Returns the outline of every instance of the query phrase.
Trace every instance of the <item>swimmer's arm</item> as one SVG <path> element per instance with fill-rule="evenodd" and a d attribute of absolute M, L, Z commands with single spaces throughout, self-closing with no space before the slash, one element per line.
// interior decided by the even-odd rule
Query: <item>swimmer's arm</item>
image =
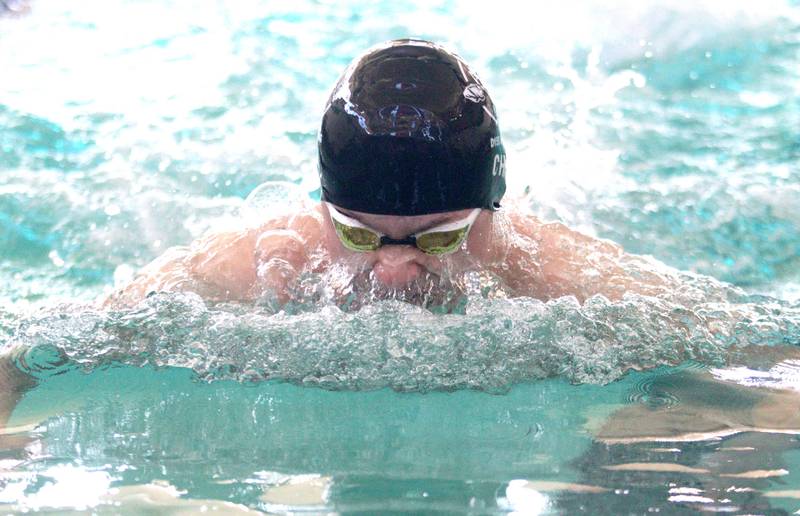
<path fill-rule="evenodd" d="M 254 256 L 255 234 L 251 231 L 225 231 L 205 235 L 187 247 L 176 247 L 168 249 L 165 253 L 143 268 L 130 283 L 104 300 L 104 306 L 118 308 L 134 305 L 152 293 L 157 292 L 194 292 L 206 299 L 215 300 L 230 300 L 247 298 L 249 290 L 255 285 L 256 271 Z"/>
<path fill-rule="evenodd" d="M 10 416 L 25 392 L 35 385 L 34 380 L 19 369 L 14 362 L 14 357 L 10 351 L 0 356 L 0 434 L 1 438 L 0 445 L 4 448 L 12 448 L 21 447 L 25 444 L 24 439 L 20 439 L 13 435 L 5 433 Z"/>
<path fill-rule="evenodd" d="M 209 300 L 218 301 L 248 301 L 256 299 L 268 289 L 277 293 L 279 299 L 285 301 L 287 287 L 306 258 L 308 237 L 302 234 L 315 219 L 314 214 L 299 214 L 272 220 L 257 228 L 235 231 L 214 232 L 201 237 L 190 246 L 173 248 L 144 268 L 132 282 L 103 301 L 105 307 L 121 307 L 134 305 L 152 292 L 187 291 L 196 293 Z"/>
<path fill-rule="evenodd" d="M 212 235 L 194 247 L 187 260 L 188 275 L 198 287 L 198 293 L 207 298 L 227 300 L 249 301 L 259 298 L 268 291 L 283 303 L 289 300 L 288 288 L 307 259 L 307 241 L 289 223 L 267 227 L 263 227 L 244 233 L 220 233 Z"/>

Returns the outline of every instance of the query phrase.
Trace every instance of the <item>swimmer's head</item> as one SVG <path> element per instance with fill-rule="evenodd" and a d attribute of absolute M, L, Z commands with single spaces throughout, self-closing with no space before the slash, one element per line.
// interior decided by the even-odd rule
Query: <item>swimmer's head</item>
<path fill-rule="evenodd" d="M 326 107 L 319 136 L 319 170 L 323 200 L 345 209 L 372 214 L 411 216 L 457 211 L 472 208 L 497 209 L 505 191 L 505 155 L 492 101 L 480 81 L 458 56 L 430 42 L 406 39 L 389 42 L 368 51 L 353 61 L 336 84 Z"/>

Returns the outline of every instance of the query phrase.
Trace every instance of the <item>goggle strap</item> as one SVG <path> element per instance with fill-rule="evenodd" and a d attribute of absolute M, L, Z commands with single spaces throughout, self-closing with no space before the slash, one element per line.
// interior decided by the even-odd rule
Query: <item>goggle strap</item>
<path fill-rule="evenodd" d="M 459 230 L 472 225 L 481 211 L 481 208 L 476 208 L 465 218 L 461 219 L 432 228 L 416 233 L 411 236 L 417 237 L 429 233 L 435 233 Z"/>
<path fill-rule="evenodd" d="M 341 224 L 362 229 L 368 230 L 382 237 L 385 235 L 365 225 L 359 221 L 346 215 L 338 210 L 332 204 L 325 202 L 331 217 Z"/>
<path fill-rule="evenodd" d="M 450 231 L 460 229 L 468 225 L 472 225 L 480 212 L 482 208 L 476 208 L 465 218 L 448 223 L 411 235 L 417 237 L 425 233 Z M 344 214 L 338 210 L 331 203 L 325 202 L 332 217 L 341 223 L 350 226 L 369 230 L 383 237 L 383 234 Z"/>

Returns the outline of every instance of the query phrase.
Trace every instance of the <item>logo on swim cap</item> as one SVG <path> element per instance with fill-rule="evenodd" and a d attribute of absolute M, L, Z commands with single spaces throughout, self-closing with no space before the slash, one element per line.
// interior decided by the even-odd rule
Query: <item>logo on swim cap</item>
<path fill-rule="evenodd" d="M 415 215 L 475 208 L 497 209 L 505 191 L 505 157 L 492 101 L 478 78 L 458 56 L 430 42 L 419 40 L 395 40 L 370 50 L 352 62 L 337 83 L 326 106 L 318 139 L 320 176 L 323 199 L 344 208 L 375 214 Z"/>
<path fill-rule="evenodd" d="M 485 101 L 485 93 L 483 89 L 480 85 L 476 84 L 469 84 L 464 90 L 464 97 L 468 100 L 473 102 L 480 103 Z"/>

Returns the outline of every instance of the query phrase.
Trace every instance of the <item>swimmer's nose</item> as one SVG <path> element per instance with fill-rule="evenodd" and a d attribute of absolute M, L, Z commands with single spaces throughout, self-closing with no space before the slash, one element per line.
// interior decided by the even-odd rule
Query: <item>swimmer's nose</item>
<path fill-rule="evenodd" d="M 380 248 L 377 252 L 377 259 L 373 267 L 374 274 L 378 280 L 388 286 L 395 287 L 401 287 L 417 279 L 423 271 L 423 269 L 418 261 L 422 253 L 418 249 L 408 246 L 389 245 Z"/>

